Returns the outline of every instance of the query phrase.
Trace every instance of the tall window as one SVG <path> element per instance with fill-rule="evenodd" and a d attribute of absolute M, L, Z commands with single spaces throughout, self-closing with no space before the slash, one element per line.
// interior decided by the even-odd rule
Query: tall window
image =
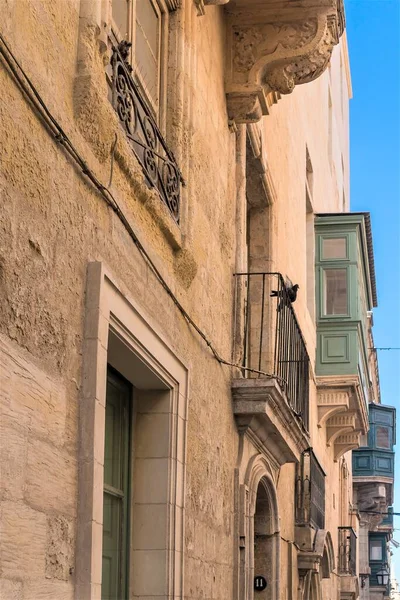
<path fill-rule="evenodd" d="M 112 0 L 112 29 L 114 36 L 118 42 L 125 40 L 132 43 L 130 61 L 132 66 L 134 78 L 140 87 L 154 115 L 158 115 L 160 102 L 162 66 L 162 57 L 164 50 L 163 46 L 165 41 L 163 33 L 165 28 L 164 17 L 166 12 L 162 4 L 156 0 Z"/>
<path fill-rule="evenodd" d="M 130 407 L 132 392 L 132 386 L 114 371 L 108 368 L 107 379 L 105 430 L 104 465 L 103 538 L 102 577 L 102 600 L 123 600 L 127 599 L 128 565 L 128 538 L 129 504 L 128 500 L 129 488 L 130 438 Z"/>

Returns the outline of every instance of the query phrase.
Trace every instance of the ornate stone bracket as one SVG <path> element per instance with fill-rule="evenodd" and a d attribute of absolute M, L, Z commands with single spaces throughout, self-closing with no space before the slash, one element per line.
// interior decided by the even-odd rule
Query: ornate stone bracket
<path fill-rule="evenodd" d="M 393 479 L 376 477 L 369 477 L 355 477 L 353 480 L 353 485 L 356 492 L 356 502 L 360 517 L 360 523 L 370 531 L 376 531 L 384 518 L 380 513 L 386 513 L 393 500 L 392 494 L 393 484 Z"/>
<path fill-rule="evenodd" d="M 340 436 L 336 438 L 334 449 L 334 459 L 336 463 L 342 455 L 349 451 L 359 447 L 360 445 L 360 441 L 361 433 L 357 431 L 358 432 L 347 433 Z"/>
<path fill-rule="evenodd" d="M 335 443 L 335 440 L 345 433 L 349 433 L 355 430 L 356 420 L 355 415 L 351 413 L 341 413 L 332 417 L 327 421 L 327 445 L 330 446 Z"/>
<path fill-rule="evenodd" d="M 226 85 L 229 118 L 237 123 L 257 122 L 263 115 L 269 114 L 269 108 L 280 99 L 281 95 L 291 93 L 295 85 L 310 82 L 319 77 L 328 65 L 333 48 L 337 44 L 344 29 L 344 14 L 341 0 L 304 0 L 300 3 L 290 3 L 279 0 L 271 0 L 262 4 L 254 0 L 231 0 L 225 9 L 228 15 Z"/>
<path fill-rule="evenodd" d="M 317 377 L 318 427 L 326 426 L 327 446 L 334 446 L 334 456 L 336 461 L 348 450 L 359 447 L 361 433 L 365 433 L 369 430 L 367 409 L 361 390 L 358 376 L 348 375 L 346 376 L 333 376 Z"/>
<path fill-rule="evenodd" d="M 341 391 L 328 391 L 323 389 L 318 391 L 317 404 L 318 402 L 318 427 L 321 428 L 328 419 L 332 418 L 335 414 L 344 412 L 348 410 L 350 399 L 348 391 L 345 390 Z"/>

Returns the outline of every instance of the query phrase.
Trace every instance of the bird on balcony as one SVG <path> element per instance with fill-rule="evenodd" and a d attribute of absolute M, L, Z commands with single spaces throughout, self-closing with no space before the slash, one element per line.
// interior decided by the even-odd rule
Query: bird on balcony
<path fill-rule="evenodd" d="M 281 290 L 277 291 L 278 290 L 272 290 L 270 296 L 273 297 L 279 297 L 280 301 L 278 305 L 277 310 L 279 313 L 283 308 L 284 306 L 288 306 L 296 300 L 299 287 L 298 283 L 291 286 L 286 287 Z"/>

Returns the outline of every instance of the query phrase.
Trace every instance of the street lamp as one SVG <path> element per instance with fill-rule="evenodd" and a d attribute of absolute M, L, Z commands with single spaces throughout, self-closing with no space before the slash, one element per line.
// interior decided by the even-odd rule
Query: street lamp
<path fill-rule="evenodd" d="M 387 568 L 387 565 L 385 564 L 380 571 L 377 572 L 376 575 L 378 585 L 387 587 L 386 586 L 388 585 L 389 581 L 390 574 Z"/>

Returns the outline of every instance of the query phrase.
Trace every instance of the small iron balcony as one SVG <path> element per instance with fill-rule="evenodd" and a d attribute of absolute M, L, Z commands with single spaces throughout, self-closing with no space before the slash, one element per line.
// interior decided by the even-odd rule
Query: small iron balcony
<path fill-rule="evenodd" d="M 342 575 L 356 575 L 357 555 L 356 557 L 357 549 L 357 537 L 352 527 L 338 527 L 339 539 L 339 573 Z"/>
<path fill-rule="evenodd" d="M 296 522 L 299 525 L 311 525 L 319 529 L 325 529 L 325 474 L 311 448 L 302 454 L 300 463 L 298 464 L 297 469 L 295 492 Z"/>
<path fill-rule="evenodd" d="M 263 377 L 263 373 L 274 375 L 286 396 L 287 402 L 292 409 L 302 420 L 304 427 L 308 432 L 309 412 L 309 358 L 304 340 L 285 284 L 281 273 L 244 273 L 236 274 L 236 321 L 237 325 L 236 338 L 239 365 L 255 371 L 243 371 L 244 376 Z"/>
<path fill-rule="evenodd" d="M 173 154 L 168 147 L 151 112 L 142 96 L 140 89 L 131 74 L 132 69 L 127 60 L 130 43 L 122 42 L 114 46 L 111 59 L 112 73 L 111 77 L 112 103 L 133 150 L 142 167 L 147 183 L 152 187 L 156 188 L 175 221 L 179 224 L 180 210 L 180 192 L 181 186 L 184 182 Z"/>

